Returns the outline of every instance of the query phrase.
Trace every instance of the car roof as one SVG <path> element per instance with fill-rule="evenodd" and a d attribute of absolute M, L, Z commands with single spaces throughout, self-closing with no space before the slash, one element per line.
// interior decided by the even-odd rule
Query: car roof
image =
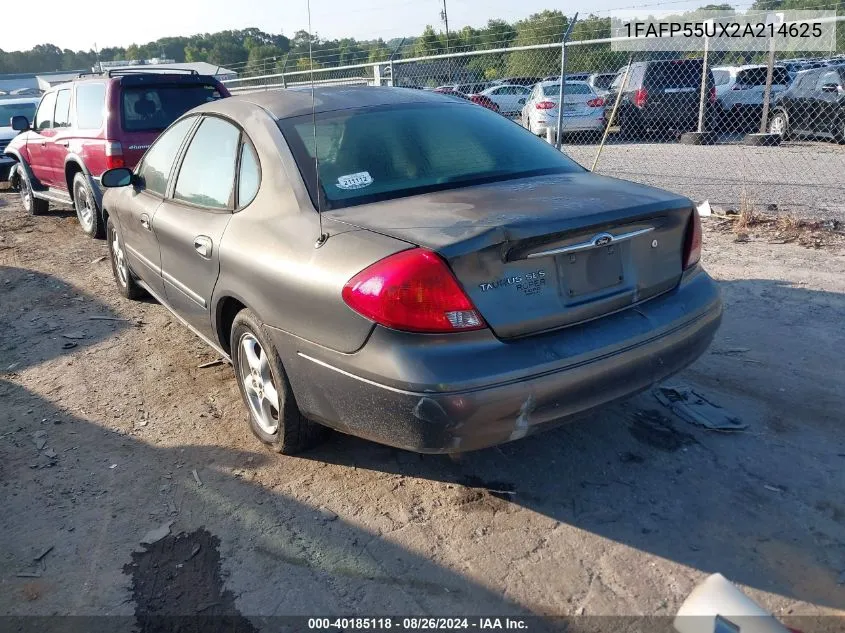
<path fill-rule="evenodd" d="M 393 87 L 348 86 L 335 86 L 331 87 L 313 87 L 313 113 L 381 106 L 420 103 L 443 104 L 457 102 L 454 98 L 440 93 Z M 243 94 L 212 102 L 199 107 L 198 111 L 218 111 L 224 109 L 227 101 L 245 101 L 261 107 L 277 119 L 283 119 L 312 113 L 312 91 L 310 87 L 305 87 Z"/>

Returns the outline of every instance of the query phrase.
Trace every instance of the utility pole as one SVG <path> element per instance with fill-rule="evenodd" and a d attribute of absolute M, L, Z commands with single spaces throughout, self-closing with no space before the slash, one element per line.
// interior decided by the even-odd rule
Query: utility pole
<path fill-rule="evenodd" d="M 446 38 L 446 54 L 449 55 L 450 41 L 450 34 L 449 29 L 448 16 L 446 4 L 446 0 L 443 0 L 443 8 L 441 12 L 441 18 L 445 24 Z M 447 63 L 448 81 L 451 82 L 452 81 L 451 58 L 447 58 Z"/>

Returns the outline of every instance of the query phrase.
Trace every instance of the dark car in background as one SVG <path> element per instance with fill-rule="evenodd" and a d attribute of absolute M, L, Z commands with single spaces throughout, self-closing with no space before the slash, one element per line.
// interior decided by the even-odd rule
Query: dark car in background
<path fill-rule="evenodd" d="M 305 450 L 321 437 L 321 425 L 405 449 L 434 453 L 464 452 L 524 437 L 651 386 L 690 364 L 709 347 L 723 312 L 718 287 L 700 265 L 701 223 L 690 199 L 650 187 L 592 174 L 547 143 L 495 113 L 440 94 L 394 88 L 345 86 L 251 93 L 199 106 L 163 132 L 135 170 L 119 169 L 105 173 L 108 243 L 117 286 L 128 299 L 149 291 L 223 356 L 230 358 L 255 436 L 281 453 Z"/>
<path fill-rule="evenodd" d="M 74 206 L 83 231 L 93 237 L 104 237 L 105 225 L 100 211 L 102 194 L 99 185 L 99 176 L 108 169 L 125 166 L 133 167 L 160 133 L 185 112 L 197 106 L 229 95 L 227 89 L 213 77 L 189 73 L 148 72 L 136 70 L 118 70 L 81 76 L 68 83 L 53 87 L 43 95 L 32 121 L 25 117 L 13 117 L 13 128 L 23 132 L 11 141 L 5 151 L 18 161 L 17 182 L 25 210 L 34 215 L 46 212 L 50 202 Z"/>
<path fill-rule="evenodd" d="M 771 112 L 768 123 L 768 132 L 782 135 L 786 138 L 797 136 L 822 137 L 845 143 L 845 64 L 818 68 L 799 72 L 787 90 L 781 93 Z"/>
<path fill-rule="evenodd" d="M 698 124 L 703 68 L 703 59 L 676 59 L 632 63 L 624 90 L 622 84 L 625 73 L 624 68 L 611 85 L 607 99 L 608 107 L 612 108 L 619 92 L 623 90 L 616 121 L 620 128 L 620 136 L 624 139 L 637 139 L 650 132 L 655 132 L 668 138 L 684 132 L 696 130 Z M 715 85 L 712 73 L 708 68 L 705 89 L 705 129 L 711 128 L 716 100 Z"/>

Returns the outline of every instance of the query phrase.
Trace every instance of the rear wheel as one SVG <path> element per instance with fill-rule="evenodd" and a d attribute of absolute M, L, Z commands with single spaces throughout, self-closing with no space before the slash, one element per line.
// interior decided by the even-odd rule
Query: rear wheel
<path fill-rule="evenodd" d="M 21 201 L 25 211 L 31 215 L 36 216 L 45 214 L 49 208 L 49 203 L 45 200 L 35 198 L 32 187 L 32 184 L 25 168 L 21 165 L 18 169 L 19 181 L 19 192 L 21 197 Z"/>
<path fill-rule="evenodd" d="M 115 224 L 111 218 L 107 218 L 106 229 L 108 246 L 113 273 L 115 280 L 122 295 L 127 298 L 133 300 L 137 300 L 144 297 L 147 293 L 140 286 L 132 274 L 125 256 L 125 252 L 122 240 Z"/>
<path fill-rule="evenodd" d="M 788 127 L 788 120 L 786 114 L 782 111 L 778 111 L 773 114 L 769 121 L 768 130 L 770 134 L 778 134 L 782 136 L 784 140 L 788 139 L 789 132 Z"/>
<path fill-rule="evenodd" d="M 249 412 L 249 421 L 252 432 L 263 442 L 280 454 L 296 454 L 317 444 L 325 437 L 326 429 L 302 416 L 277 353 L 264 333 L 263 325 L 250 310 L 244 309 L 236 315 L 231 329 L 230 344 L 232 362 L 240 391 Z"/>
<path fill-rule="evenodd" d="M 81 227 L 88 236 L 96 238 L 101 238 L 105 237 L 105 226 L 100 212 L 97 206 L 87 178 L 81 171 L 75 174 L 72 185 L 73 189 L 73 197 L 75 210 Z"/>

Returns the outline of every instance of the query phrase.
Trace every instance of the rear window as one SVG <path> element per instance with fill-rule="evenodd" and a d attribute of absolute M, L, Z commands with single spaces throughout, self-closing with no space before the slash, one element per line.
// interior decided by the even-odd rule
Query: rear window
<path fill-rule="evenodd" d="M 222 97 L 214 84 L 192 84 L 188 85 L 170 84 L 161 86 L 124 86 L 122 93 L 122 108 L 123 127 L 124 131 L 156 131 L 165 129 L 175 120 L 190 109 Z"/>
<path fill-rule="evenodd" d="M 730 80 L 730 72 L 726 70 L 713 70 L 712 72 L 714 79 L 715 85 L 719 86 L 728 84 Z"/>
<path fill-rule="evenodd" d="M 647 80 L 650 86 L 654 87 L 689 88 L 700 87 L 702 75 L 702 60 L 679 60 L 677 61 L 666 62 L 651 64 L 647 72 Z"/>
<path fill-rule="evenodd" d="M 611 85 L 615 78 L 615 75 L 611 74 L 597 75 L 594 80 L 594 87 L 600 89 L 604 90 L 608 89 Z"/>
<path fill-rule="evenodd" d="M 767 71 L 767 67 L 756 67 L 740 71 L 737 75 L 737 83 L 744 86 L 764 86 L 766 83 Z M 772 82 L 774 85 L 789 84 L 789 78 L 788 73 L 784 67 L 774 67 Z"/>
<path fill-rule="evenodd" d="M 475 184 L 550 173 L 581 172 L 582 168 L 549 145 L 514 123 L 484 108 L 465 105 L 419 105 L 418 104 L 332 112 L 317 115 L 315 123 L 310 115 L 281 120 L 279 125 L 292 151 L 312 199 L 316 202 L 315 161 L 318 165 L 323 209 L 338 208 Z"/>
<path fill-rule="evenodd" d="M 0 102 L 0 127 L 11 126 L 10 121 L 13 116 L 25 116 L 31 124 L 33 121 L 36 107 L 36 103 L 4 103 Z"/>
<path fill-rule="evenodd" d="M 565 94 L 569 95 L 578 94 L 591 94 L 592 90 L 588 84 L 580 83 L 575 83 L 565 82 Z M 555 95 L 559 95 L 560 89 L 560 84 L 554 84 L 552 85 L 543 86 L 542 90 L 544 95 L 554 96 Z"/>

